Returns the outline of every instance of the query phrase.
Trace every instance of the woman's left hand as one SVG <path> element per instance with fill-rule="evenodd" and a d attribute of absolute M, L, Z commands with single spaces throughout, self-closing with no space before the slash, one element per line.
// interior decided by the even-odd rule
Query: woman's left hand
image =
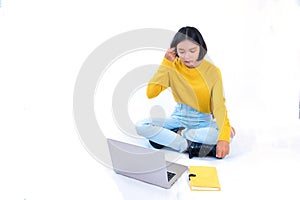
<path fill-rule="evenodd" d="M 217 150 L 216 155 L 217 158 L 223 158 L 227 155 L 229 154 L 230 146 L 230 144 L 226 141 L 221 140 L 219 141 L 218 141 L 216 149 Z"/>

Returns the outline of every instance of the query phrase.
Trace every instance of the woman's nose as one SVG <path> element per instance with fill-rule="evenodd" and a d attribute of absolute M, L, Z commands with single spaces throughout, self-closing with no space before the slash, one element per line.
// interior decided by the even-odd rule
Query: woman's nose
<path fill-rule="evenodd" d="M 188 52 L 184 54 L 184 58 L 186 59 L 190 58 L 190 53 Z"/>

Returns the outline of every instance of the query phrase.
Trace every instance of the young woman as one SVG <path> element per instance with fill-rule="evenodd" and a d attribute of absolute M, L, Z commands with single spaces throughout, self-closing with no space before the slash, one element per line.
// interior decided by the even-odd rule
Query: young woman
<path fill-rule="evenodd" d="M 204 59 L 207 52 L 207 48 L 204 40 L 200 32 L 195 27 L 182 27 L 175 35 L 171 43 L 170 48 L 166 53 L 161 65 L 148 84 L 147 89 L 147 94 L 148 98 L 153 98 L 157 96 L 169 86 L 172 90 L 173 96 L 177 104 L 173 113 L 168 119 L 148 119 L 140 121 L 136 124 L 136 129 L 138 134 L 147 138 L 152 146 L 156 148 L 160 148 L 166 146 L 181 152 L 188 152 L 191 159 L 194 156 L 213 156 L 219 158 L 223 158 L 229 154 L 230 146 L 230 141 L 235 134 L 234 130 L 230 125 L 223 95 L 223 89 L 221 73 L 219 69 L 211 63 Z"/>

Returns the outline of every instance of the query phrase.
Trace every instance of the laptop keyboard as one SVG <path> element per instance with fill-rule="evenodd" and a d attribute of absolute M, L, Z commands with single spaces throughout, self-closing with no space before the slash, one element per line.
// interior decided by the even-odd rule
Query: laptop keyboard
<path fill-rule="evenodd" d="M 167 173 L 168 183 L 176 174 L 175 173 L 167 171 Z"/>

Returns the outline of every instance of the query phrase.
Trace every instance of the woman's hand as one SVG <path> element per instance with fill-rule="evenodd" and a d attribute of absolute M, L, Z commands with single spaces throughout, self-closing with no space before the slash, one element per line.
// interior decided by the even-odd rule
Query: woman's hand
<path fill-rule="evenodd" d="M 230 148 L 230 144 L 226 141 L 224 141 L 220 140 L 219 142 L 218 140 L 217 147 L 216 157 L 219 158 L 223 158 L 227 155 L 229 154 Z M 233 139 L 236 133 L 234 128 L 232 127 L 231 126 L 231 131 L 230 135 L 231 139 Z"/>
<path fill-rule="evenodd" d="M 172 62 L 174 61 L 176 57 L 175 48 L 172 48 L 168 49 L 165 55 L 165 58 Z"/>
<path fill-rule="evenodd" d="M 219 141 L 218 141 L 216 149 L 217 150 L 216 153 L 216 157 L 219 158 L 223 158 L 227 155 L 229 154 L 230 146 L 228 142 L 226 141 L 221 140 Z"/>

